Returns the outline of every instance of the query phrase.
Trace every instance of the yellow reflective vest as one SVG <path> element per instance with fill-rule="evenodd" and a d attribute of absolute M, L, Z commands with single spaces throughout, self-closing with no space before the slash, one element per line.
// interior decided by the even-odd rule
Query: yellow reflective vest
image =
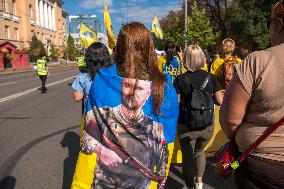
<path fill-rule="evenodd" d="M 85 58 L 83 57 L 78 57 L 77 60 L 77 66 L 80 67 L 86 67 L 86 65 Z"/>
<path fill-rule="evenodd" d="M 37 74 L 40 75 L 47 75 L 47 71 L 46 67 L 47 65 L 47 61 L 45 60 L 40 59 L 38 60 L 37 61 L 37 66 L 36 64 L 37 68 Z"/>

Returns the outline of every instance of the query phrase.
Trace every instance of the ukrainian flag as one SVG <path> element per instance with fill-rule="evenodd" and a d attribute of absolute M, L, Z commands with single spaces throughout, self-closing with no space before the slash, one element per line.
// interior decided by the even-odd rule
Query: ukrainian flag
<path fill-rule="evenodd" d="M 116 44 L 116 40 L 114 34 L 114 32 L 110 16 L 108 10 L 107 6 L 105 3 L 104 10 L 104 22 L 107 33 L 108 41 L 108 45 L 110 49 L 114 49 L 113 48 Z"/>
<path fill-rule="evenodd" d="M 152 23 L 152 31 L 155 35 L 157 38 L 162 39 L 163 39 L 163 33 L 160 25 L 158 20 L 156 16 L 155 16 Z"/>
<path fill-rule="evenodd" d="M 80 39 L 81 39 L 80 42 L 82 46 L 82 47 L 87 48 L 93 43 L 97 41 L 97 33 L 87 26 L 86 24 L 82 23 L 80 25 L 80 33 L 79 31 Z"/>

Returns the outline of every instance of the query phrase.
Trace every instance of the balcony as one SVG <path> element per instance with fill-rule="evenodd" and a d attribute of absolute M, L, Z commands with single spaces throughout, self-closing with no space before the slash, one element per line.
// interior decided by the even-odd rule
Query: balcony
<path fill-rule="evenodd" d="M 31 25 L 35 26 L 36 22 L 34 19 L 30 19 L 30 21 Z"/>
<path fill-rule="evenodd" d="M 19 23 L 21 20 L 20 21 L 21 17 L 14 15 L 13 15 L 12 19 L 14 20 L 12 21 Z"/>
<path fill-rule="evenodd" d="M 12 17 L 14 17 L 10 14 L 6 12 L 3 12 L 3 18 L 6 20 L 12 20 Z"/>
<path fill-rule="evenodd" d="M 6 20 L 15 21 L 13 22 L 20 23 L 21 19 L 21 17 L 11 14 L 7 12 L 3 12 L 3 18 Z"/>

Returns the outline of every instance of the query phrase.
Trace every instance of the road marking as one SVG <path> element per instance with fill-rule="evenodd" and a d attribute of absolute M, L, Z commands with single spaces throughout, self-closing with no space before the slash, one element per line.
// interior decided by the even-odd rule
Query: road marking
<path fill-rule="evenodd" d="M 64 72 L 54 73 L 53 72 L 49 75 L 51 76 L 65 73 L 73 72 L 77 72 L 77 70 L 69 70 Z"/>
<path fill-rule="evenodd" d="M 31 71 L 27 74 L 17 75 L 15 76 L 1 77 L 0 80 L 4 80 L 8 79 L 17 78 L 21 77 L 28 76 L 36 75 L 36 71 L 34 70 L 35 71 Z M 76 69 L 77 70 L 72 70 L 75 68 L 71 67 L 72 68 L 68 67 L 65 69 L 68 70 L 67 72 L 79 71 Z M 54 69 L 50 69 L 52 73 L 55 72 L 60 71 L 62 70 Z M 66 71 L 62 72 L 59 73 L 66 73 Z M 53 75 L 57 75 L 55 74 L 50 74 Z M 66 67 L 61 67 L 64 68 Z"/>
<path fill-rule="evenodd" d="M 33 88 L 29 90 L 24 91 L 19 93 L 14 94 L 6 97 L 0 98 L 0 104 L 6 101 L 17 98 L 18 97 L 20 97 L 33 92 L 38 91 L 38 88 L 40 87 L 36 87 L 34 88 Z M 66 78 L 65 79 L 54 82 L 47 85 L 47 87 L 53 86 L 57 84 L 62 83 L 64 82 L 75 78 L 75 76 L 70 77 Z"/>
<path fill-rule="evenodd" d="M 3 86 L 13 84 L 17 82 L 7 82 L 9 83 L 0 84 L 0 86 Z"/>
<path fill-rule="evenodd" d="M 34 75 L 34 73 L 30 74 L 27 74 L 14 76 L 6 77 L 2 78 L 4 77 L 0 78 L 2 80 L 4 80 L 14 78 L 22 77 L 27 76 Z"/>

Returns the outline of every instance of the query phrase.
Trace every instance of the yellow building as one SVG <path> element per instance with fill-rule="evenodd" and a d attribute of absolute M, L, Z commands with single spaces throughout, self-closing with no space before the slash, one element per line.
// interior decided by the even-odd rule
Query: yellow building
<path fill-rule="evenodd" d="M 0 0 L 0 43 L 4 41 L 9 41 L 15 45 L 20 49 L 29 48 L 29 44 L 33 35 L 43 42 L 48 52 L 49 52 L 51 45 L 52 44 L 61 49 L 66 45 L 67 38 L 66 35 L 66 18 L 68 14 L 61 7 L 57 6 L 56 2 L 54 3 L 48 0 Z"/>

